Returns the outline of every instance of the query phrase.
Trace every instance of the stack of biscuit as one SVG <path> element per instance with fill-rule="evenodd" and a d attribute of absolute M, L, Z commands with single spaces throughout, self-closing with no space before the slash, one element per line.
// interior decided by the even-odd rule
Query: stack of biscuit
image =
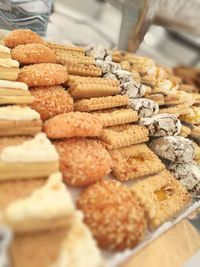
<path fill-rule="evenodd" d="M 68 79 L 68 74 L 63 66 L 56 64 L 55 53 L 45 46 L 41 38 L 30 30 L 15 30 L 3 42 L 13 50 L 4 50 L 10 52 L 12 59 L 20 64 L 19 76 L 12 87 L 9 81 L 2 82 L 3 87 L 1 91 L 8 89 L 9 91 L 12 101 L 4 102 L 4 106 L 0 108 L 1 123 L 0 154 L 0 224 L 7 227 L 0 227 L 2 234 L 0 241 L 0 261 L 5 262 L 5 267 L 10 264 L 14 267 L 29 267 L 36 266 L 41 267 L 84 266 L 99 267 L 103 265 L 100 253 L 88 229 L 82 222 L 82 214 L 76 211 L 70 194 L 62 180 L 62 176 L 59 170 L 59 156 L 55 148 L 41 130 L 45 116 L 40 115 L 35 108 L 41 91 L 48 91 L 47 101 L 50 105 L 55 95 L 63 101 L 68 101 L 65 106 L 56 108 L 56 98 L 49 110 L 48 118 L 66 111 L 73 109 L 73 100 L 61 85 Z M 29 93 L 31 101 L 18 100 L 20 95 L 20 87 Z M 85 258 L 85 253 L 92 254 L 91 259 Z M 37 256 L 33 255 L 38 250 Z M 12 238 L 10 232 L 14 233 Z M 44 107 L 48 103 L 43 103 Z M 75 256 L 80 253 L 80 257 Z M 6 78 L 11 77 L 7 74 Z"/>
<path fill-rule="evenodd" d="M 69 266 L 94 267 L 102 266 L 101 257 L 92 236 L 96 239 L 99 246 L 104 249 L 121 251 L 135 246 L 144 238 L 147 231 L 152 230 L 176 216 L 190 204 L 191 198 L 184 186 L 167 171 L 164 164 L 158 156 L 162 157 L 172 162 L 171 172 L 174 164 L 191 164 L 194 157 L 194 144 L 181 136 L 181 123 L 178 117 L 187 115 L 195 98 L 179 88 L 181 81 L 168 70 L 157 66 L 152 60 L 117 51 L 109 51 L 99 46 L 78 47 L 45 42 L 36 34 L 28 30 L 15 30 L 4 41 L 5 45 L 11 49 L 12 60 L 17 60 L 21 66 L 17 81 L 28 85 L 32 100 L 26 108 L 26 119 L 30 110 L 39 115 L 43 124 L 42 129 L 44 133 L 40 133 L 33 137 L 23 137 L 27 130 L 23 126 L 20 134 L 16 131 L 10 139 L 11 145 L 7 147 L 8 137 L 2 138 L 0 149 L 2 160 L 6 162 L 2 168 L 7 169 L 6 176 L 9 182 L 3 190 L 10 196 L 9 190 L 13 189 L 13 171 L 18 168 L 18 174 L 15 173 L 17 198 L 9 197 L 9 203 L 2 201 L 2 216 L 4 224 L 8 225 L 16 234 L 11 245 L 11 256 L 14 267 L 51 266 L 58 267 Z M 68 185 L 78 189 L 77 208 L 83 212 L 84 225 L 72 204 L 69 193 L 61 180 Z M 33 253 L 41 244 L 44 248 L 31 263 L 27 261 Z M 4 112 L 4 117 L 14 115 L 16 119 L 21 112 L 12 107 L 10 111 Z M 52 174 L 58 166 L 56 162 L 59 154 L 59 169 L 62 174 Z M 177 148 L 184 141 L 184 145 L 181 152 L 177 153 Z M 148 146 L 149 139 L 153 142 Z M 167 146 L 167 156 L 164 150 Z M 85 254 L 94 256 L 88 258 Z"/>

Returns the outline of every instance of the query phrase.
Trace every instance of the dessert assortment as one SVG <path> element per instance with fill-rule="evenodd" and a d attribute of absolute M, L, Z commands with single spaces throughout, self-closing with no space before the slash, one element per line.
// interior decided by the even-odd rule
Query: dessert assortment
<path fill-rule="evenodd" d="M 200 195 L 200 146 L 199 148 L 200 125 L 199 95 L 192 90 L 186 90 L 180 78 L 174 75 L 170 69 L 158 66 L 151 59 L 118 51 L 110 51 L 99 46 L 80 47 L 53 43 L 44 41 L 35 33 L 29 30 L 15 30 L 3 39 L 3 43 L 0 47 L 0 238 L 0 259 L 6 267 L 9 263 L 13 267 L 95 267 L 106 266 L 100 249 L 120 252 L 133 248 L 147 236 L 164 223 L 174 219 L 194 203 Z M 77 197 L 71 196 L 74 189 Z M 32 258 L 34 250 L 39 252 Z"/>

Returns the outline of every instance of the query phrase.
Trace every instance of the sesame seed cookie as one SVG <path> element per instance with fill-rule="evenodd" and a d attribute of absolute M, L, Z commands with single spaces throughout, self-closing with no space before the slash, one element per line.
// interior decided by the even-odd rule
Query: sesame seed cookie
<path fill-rule="evenodd" d="M 63 87 L 59 85 L 55 86 L 43 87 L 39 87 L 31 88 L 30 91 L 31 95 L 34 96 L 34 101 L 30 106 L 40 114 L 42 120 L 44 121 L 49 119 L 59 114 L 66 113 L 74 110 L 73 99 L 67 91 L 65 91 Z"/>
<path fill-rule="evenodd" d="M 105 176 L 110 173 L 111 169 L 112 162 L 111 158 L 109 154 L 100 141 L 81 138 L 73 138 L 71 139 L 64 139 L 60 141 L 53 141 L 53 145 L 54 144 L 58 152 L 60 159 L 60 171 L 62 172 L 64 181 L 68 184 L 72 186 L 85 186 L 93 183 L 101 179 Z"/>
<path fill-rule="evenodd" d="M 45 63 L 39 63 L 41 64 L 36 64 L 23 67 L 20 71 L 18 78 L 18 82 L 19 81 L 25 82 L 28 86 L 32 87 L 37 86 L 49 86 L 61 84 L 67 81 L 68 77 L 68 74 L 65 67 L 61 65 L 57 64 Z"/>
<path fill-rule="evenodd" d="M 84 220 L 92 232 L 100 247 L 112 250 L 122 250 L 133 247 L 143 238 L 146 228 L 146 223 L 144 210 L 136 197 L 132 195 L 129 188 L 116 181 L 110 181 L 102 180 L 87 188 L 79 197 L 77 202 L 77 206 L 84 214 Z"/>
<path fill-rule="evenodd" d="M 44 132 L 46 133 L 49 138 L 60 138 L 81 137 L 93 137 L 100 136 L 102 133 L 102 124 L 99 118 L 96 118 L 96 116 L 89 113 L 79 112 L 68 112 L 70 113 L 61 114 L 54 117 L 46 121 L 43 128 Z"/>
<path fill-rule="evenodd" d="M 37 43 L 43 43 L 43 41 L 38 34 L 28 29 L 19 29 L 12 31 L 8 36 L 4 38 L 4 42 L 7 47 L 13 48 L 18 45 L 22 44 Z"/>
<path fill-rule="evenodd" d="M 28 64 L 41 63 L 56 63 L 56 56 L 52 50 L 46 46 L 42 44 L 27 44 L 23 45 L 19 45 L 16 47 L 11 51 L 11 58 L 17 60 L 20 64 L 24 64 L 24 65 Z"/>

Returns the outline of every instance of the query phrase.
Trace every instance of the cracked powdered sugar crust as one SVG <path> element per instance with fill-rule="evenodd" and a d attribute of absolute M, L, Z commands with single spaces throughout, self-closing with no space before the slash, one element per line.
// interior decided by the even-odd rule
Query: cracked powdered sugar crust
<path fill-rule="evenodd" d="M 159 106 L 158 105 L 155 101 L 148 99 L 143 98 L 135 99 L 131 99 L 130 97 L 129 102 L 128 106 L 132 108 L 132 109 L 137 111 L 140 118 L 141 117 L 149 117 L 153 115 L 153 114 L 157 114 L 159 110 Z"/>

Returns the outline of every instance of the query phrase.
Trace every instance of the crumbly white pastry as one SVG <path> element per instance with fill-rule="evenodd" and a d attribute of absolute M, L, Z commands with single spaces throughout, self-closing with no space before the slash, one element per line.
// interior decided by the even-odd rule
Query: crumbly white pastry
<path fill-rule="evenodd" d="M 128 81 L 130 82 L 125 82 L 120 84 L 121 89 L 120 94 L 125 95 L 125 94 L 129 96 L 129 98 L 136 98 L 141 97 L 145 94 L 146 90 L 145 86 L 137 82 L 133 81 Z"/>
<path fill-rule="evenodd" d="M 55 148 L 48 139 L 44 133 L 39 133 L 33 138 L 24 142 L 21 144 L 13 146 L 8 146 L 4 148 L 0 154 L 0 160 L 4 162 L 42 162 L 57 161 L 59 157 L 57 152 Z"/>
<path fill-rule="evenodd" d="M 9 257 L 9 248 L 12 238 L 12 234 L 9 228 L 8 228 L 4 226 L 0 226 L 0 267 L 11 267 L 11 263 Z"/>
<path fill-rule="evenodd" d="M 118 64 L 114 62 L 104 61 L 100 60 L 96 60 L 95 64 L 96 66 L 101 68 L 103 74 L 110 73 L 112 73 L 116 71 L 121 69 L 121 68 L 120 64 Z"/>
<path fill-rule="evenodd" d="M 65 185 L 62 181 L 62 177 L 61 173 L 55 173 L 50 175 L 45 185 L 40 188 L 36 190 L 29 196 L 23 199 L 21 199 L 11 203 L 6 209 L 3 214 L 3 220 L 7 223 L 13 225 L 21 223 L 25 220 L 29 221 L 34 220 L 44 219 L 44 220 L 70 216 L 74 213 L 75 209 L 71 196 Z"/>
<path fill-rule="evenodd" d="M 162 113 L 164 114 L 158 114 L 154 115 L 151 117 L 141 118 L 139 121 L 139 125 L 145 126 L 149 131 L 149 135 L 152 136 L 172 136 L 174 135 L 175 136 L 179 134 L 181 130 L 181 124 L 180 120 L 174 115 L 172 114 L 168 114 Z"/>
<path fill-rule="evenodd" d="M 16 67 L 14 68 L 19 68 L 19 62 L 15 60 L 10 59 L 6 59 L 0 58 L 0 66 L 6 67 L 9 68 Z"/>
<path fill-rule="evenodd" d="M 116 76 L 112 73 L 106 73 L 103 77 L 104 79 L 108 79 L 117 81 L 117 80 Z"/>
<path fill-rule="evenodd" d="M 12 89 L 23 90 L 27 91 L 28 89 L 28 88 L 27 84 L 26 84 L 22 82 L 16 82 L 4 80 L 0 80 L 0 88 L 7 89 Z"/>
<path fill-rule="evenodd" d="M 13 106 L 8 106 L 0 107 L 0 120 L 13 120 L 17 121 L 22 120 L 39 120 L 40 118 L 40 114 L 34 110 L 29 107 L 24 107 L 16 105 L 11 105 Z"/>
<path fill-rule="evenodd" d="M 140 118 L 141 117 L 149 117 L 153 115 L 158 113 L 159 109 L 159 108 L 158 104 L 154 101 L 149 99 L 142 98 L 134 99 L 129 98 L 129 104 L 128 104 L 132 109 L 137 111 Z"/>
<path fill-rule="evenodd" d="M 95 58 L 95 60 L 112 61 L 112 57 L 109 51 L 101 46 L 97 45 L 90 45 L 85 48 L 85 55 L 87 56 L 91 56 Z"/>
<path fill-rule="evenodd" d="M 57 260 L 49 267 L 61 267 L 65 266 L 76 267 L 100 267 L 104 266 L 100 253 L 97 247 L 96 243 L 87 227 L 82 221 L 82 213 L 81 216 L 79 211 L 77 214 L 67 235 L 61 247 L 61 250 Z"/>
<path fill-rule="evenodd" d="M 180 181 L 193 196 L 200 197 L 200 166 L 194 162 L 190 162 L 188 163 L 181 164 L 177 163 L 174 163 L 170 164 L 169 169 L 176 179 L 180 180 Z"/>
<path fill-rule="evenodd" d="M 133 80 L 132 74 L 128 71 L 124 70 L 118 70 L 113 73 L 117 79 L 120 83 L 121 84 L 128 82 L 132 82 Z"/>
<path fill-rule="evenodd" d="M 193 160 L 195 153 L 195 148 L 192 141 L 186 138 L 179 136 L 168 136 L 159 138 L 153 140 L 150 146 L 153 151 L 158 155 L 163 158 L 167 159 L 174 162 L 180 162 L 178 163 L 185 162 L 190 162 Z"/>

